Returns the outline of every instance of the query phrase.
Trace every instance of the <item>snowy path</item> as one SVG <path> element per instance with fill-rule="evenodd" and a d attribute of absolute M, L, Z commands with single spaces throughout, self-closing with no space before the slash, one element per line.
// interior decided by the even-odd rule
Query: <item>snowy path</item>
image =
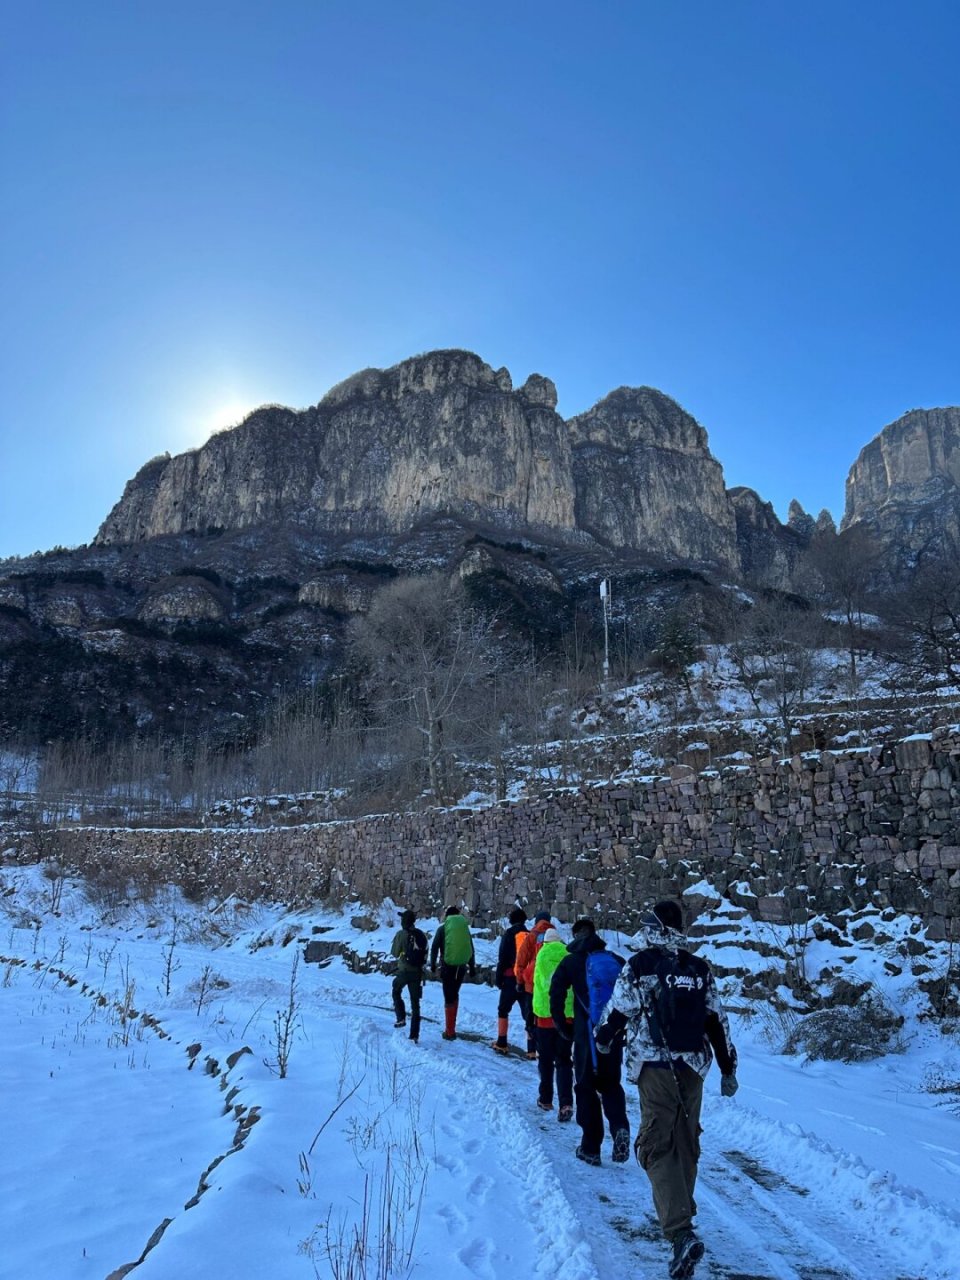
<path fill-rule="evenodd" d="M 7 966 L 0 996 L 1 1086 L 18 1104 L 5 1119 L 0 1198 L 11 1244 L 0 1256 L 0 1280 L 99 1280 L 138 1258 L 153 1230 L 169 1218 L 165 1234 L 132 1275 L 148 1280 L 296 1280 L 335 1276 L 366 1197 L 375 1199 L 386 1160 L 417 1156 L 406 1195 L 406 1238 L 414 1265 L 391 1276 L 443 1274 L 445 1280 L 506 1280 L 519 1274 L 549 1280 L 664 1280 L 668 1253 L 653 1217 L 647 1180 L 632 1162 L 593 1169 L 573 1158 L 579 1130 L 535 1109 L 536 1064 L 489 1052 L 496 993 L 478 985 L 464 988 L 458 1042 L 440 1040 L 440 987 L 428 983 L 420 1046 L 393 1027 L 388 978 L 349 972 L 340 962 L 300 971 L 296 1037 L 286 1081 L 268 1071 L 274 1013 L 283 1006 L 296 947 L 275 944 L 295 935 L 280 914 L 260 913 L 245 937 L 182 940 L 170 996 L 165 995 L 162 953 L 166 924 L 101 927 L 79 908 L 45 935 L 13 926 L 2 952 L 27 963 Z M 743 1045 L 742 1089 L 736 1100 L 720 1100 L 715 1072 L 705 1090 L 699 1225 L 709 1251 L 696 1272 L 700 1280 L 959 1280 L 960 1260 L 960 1119 L 901 1086 L 904 1067 L 872 1066 L 858 1092 L 827 1068 L 806 1070 Z M 129 1035 L 81 984 L 116 995 L 132 981 L 139 1009 L 156 1013 L 169 1039 L 150 1031 Z M 198 1010 L 195 981 L 211 967 L 225 984 Z M 260 1118 L 235 1150 L 235 1107 L 259 1108 Z M 48 964 L 78 978 L 75 987 L 31 965 L 46 951 Z M 921 1189 L 888 1172 L 891 1148 Z M 200 1042 L 195 1069 L 187 1071 L 186 1045 Z M 627 1087 L 632 1128 L 638 1121 L 635 1088 Z M 246 1045 L 252 1049 L 225 1072 L 227 1056 Z M 218 1059 L 222 1075 L 204 1075 L 206 1057 Z M 185 1211 L 206 1170 L 207 1191 Z M 261 946 L 260 934 L 272 925 L 275 945 Z"/>

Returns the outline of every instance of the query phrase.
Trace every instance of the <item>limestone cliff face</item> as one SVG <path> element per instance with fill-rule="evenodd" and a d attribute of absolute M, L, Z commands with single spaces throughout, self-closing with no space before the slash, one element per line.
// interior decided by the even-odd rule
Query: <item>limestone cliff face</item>
<path fill-rule="evenodd" d="M 787 527 L 781 524 L 769 502 L 764 502 L 754 490 L 746 487 L 733 487 L 728 493 L 735 514 L 738 551 L 743 574 L 749 581 L 783 590 L 792 589 L 798 565 L 815 527 L 814 521 L 796 504 L 796 510 L 791 509 L 791 519 Z"/>
<path fill-rule="evenodd" d="M 861 451 L 847 478 L 845 511 L 842 529 L 863 521 L 869 522 L 892 548 L 910 554 L 932 536 L 945 533 L 955 536 L 960 532 L 960 408 L 952 407 L 911 411 L 887 427 Z"/>
<path fill-rule="evenodd" d="M 557 391 L 550 379 L 534 373 L 516 390 L 507 369 L 495 370 L 470 352 L 437 350 L 386 370 L 366 369 L 333 388 L 317 406 L 300 412 L 277 407 L 260 408 L 235 429 L 217 434 L 202 448 L 153 460 L 130 482 L 96 538 L 99 545 L 134 542 L 157 536 L 286 522 L 316 532 L 343 534 L 403 533 L 438 515 L 573 541 L 593 540 L 603 546 L 667 559 L 739 568 L 736 524 L 719 463 L 710 455 L 705 431 L 670 398 L 648 388 L 620 389 L 568 423 L 556 413 Z"/>
<path fill-rule="evenodd" d="M 572 531 L 574 515 L 568 432 L 555 410 L 556 394 L 548 380 L 536 377 L 514 392 L 508 371 L 496 371 L 470 352 L 442 351 L 415 358 L 386 371 L 366 370 L 338 385 L 314 408 L 301 412 L 278 408 L 259 409 L 237 428 L 214 436 L 204 447 L 172 458 L 154 459 L 130 483 L 98 534 L 97 543 L 130 542 L 157 535 L 292 520 L 317 529 L 401 532 L 435 513 L 448 512 L 470 517 L 481 513 L 507 525 Z"/>
<path fill-rule="evenodd" d="M 672 399 L 652 388 L 621 388 L 607 396 L 589 411 L 569 421 L 573 450 L 577 526 L 602 541 L 617 547 L 640 547 L 667 558 L 714 563 L 731 569 L 738 567 L 736 520 L 724 486 L 722 468 L 709 452 L 706 431 Z"/>

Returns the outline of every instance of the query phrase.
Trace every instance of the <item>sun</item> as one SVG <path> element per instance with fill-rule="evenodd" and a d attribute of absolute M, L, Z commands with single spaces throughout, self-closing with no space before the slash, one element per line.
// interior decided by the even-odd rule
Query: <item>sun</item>
<path fill-rule="evenodd" d="M 226 399 L 215 404 L 213 408 L 203 414 L 200 425 L 205 437 L 238 424 L 256 407 L 247 400 L 243 400 L 239 399 Z"/>

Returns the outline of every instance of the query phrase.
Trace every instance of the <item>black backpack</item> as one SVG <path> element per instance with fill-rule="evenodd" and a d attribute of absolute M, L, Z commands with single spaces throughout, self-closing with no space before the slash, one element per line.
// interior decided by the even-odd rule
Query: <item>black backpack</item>
<path fill-rule="evenodd" d="M 428 943 L 425 935 L 419 928 L 411 927 L 407 932 L 404 956 L 407 963 L 417 968 L 423 968 L 427 958 Z"/>
<path fill-rule="evenodd" d="M 655 1044 L 673 1053 L 702 1052 L 704 1047 L 709 971 L 705 963 L 684 949 L 672 952 L 657 949 L 640 954 L 637 959 L 643 961 L 642 972 L 654 975 L 657 980 L 648 995 L 650 1032 Z"/>

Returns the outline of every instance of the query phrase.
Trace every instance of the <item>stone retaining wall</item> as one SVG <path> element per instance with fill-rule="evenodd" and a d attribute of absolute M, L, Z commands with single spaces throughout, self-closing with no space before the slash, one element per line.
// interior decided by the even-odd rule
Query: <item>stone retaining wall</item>
<path fill-rule="evenodd" d="M 535 907 L 546 906 L 563 921 L 589 911 L 603 923 L 631 929 L 652 897 L 681 892 L 703 878 L 760 917 L 779 922 L 804 919 L 810 910 L 828 912 L 872 904 L 914 913 L 925 919 L 929 938 L 960 937 L 960 728 L 844 754 L 818 753 L 702 771 L 676 767 L 669 777 L 570 791 L 479 809 L 436 810 L 288 828 L 154 831 L 74 828 L 57 831 L 53 851 L 65 864 L 104 880 L 173 880 L 195 895 L 271 896 L 290 902 L 391 898 L 434 913 L 449 899 L 463 903 L 478 922 L 502 915 L 518 899 Z M 31 857 L 26 839 L 18 855 Z"/>

